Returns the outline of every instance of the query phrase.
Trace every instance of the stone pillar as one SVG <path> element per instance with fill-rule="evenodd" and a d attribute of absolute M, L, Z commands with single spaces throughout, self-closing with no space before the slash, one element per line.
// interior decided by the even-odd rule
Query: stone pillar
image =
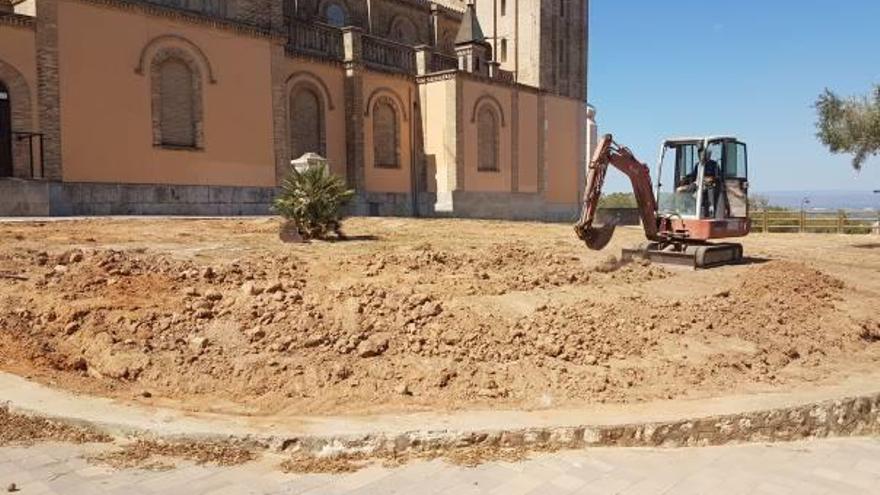
<path fill-rule="evenodd" d="M 276 179 L 276 185 L 280 185 L 287 173 L 291 158 L 288 115 L 288 89 L 286 83 L 286 55 L 284 43 L 277 41 L 272 43 L 270 55 L 272 89 L 273 113 L 273 145 L 275 161 Z"/>
<path fill-rule="evenodd" d="M 501 69 L 501 63 L 494 61 L 487 63 L 489 72 L 489 77 L 493 79 L 497 79 Z"/>
<path fill-rule="evenodd" d="M 431 11 L 431 35 L 432 43 L 435 48 L 439 48 L 441 42 L 440 37 L 441 33 L 440 24 L 440 7 L 436 4 L 432 2 L 430 7 Z"/>
<path fill-rule="evenodd" d="M 416 68 L 416 74 L 420 76 L 425 75 L 431 72 L 431 66 L 433 54 L 433 50 L 430 46 L 424 45 L 415 46 Z"/>
<path fill-rule="evenodd" d="M 44 177 L 51 180 L 61 180 L 63 176 L 62 170 L 62 139 L 58 37 L 58 9 L 57 0 L 37 0 L 36 7 L 37 12 L 36 27 L 37 93 L 40 129 L 44 136 L 43 162 L 44 166 Z"/>
<path fill-rule="evenodd" d="M 595 119 L 596 115 L 596 108 L 588 104 L 586 110 L 587 146 L 587 161 L 591 160 L 599 139 L 598 136 L 598 126 Z"/>
<path fill-rule="evenodd" d="M 345 80 L 346 143 L 347 159 L 346 176 L 347 184 L 361 195 L 365 194 L 364 118 L 363 72 L 362 51 L 362 29 L 355 27 L 345 27 L 343 33 Z"/>

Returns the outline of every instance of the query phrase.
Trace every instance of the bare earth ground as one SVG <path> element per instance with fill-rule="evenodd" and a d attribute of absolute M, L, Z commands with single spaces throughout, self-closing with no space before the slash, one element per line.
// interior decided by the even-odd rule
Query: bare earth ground
<path fill-rule="evenodd" d="M 472 408 L 550 408 L 598 402 L 624 403 L 671 398 L 692 398 L 805 387 L 876 369 L 880 357 L 880 241 L 875 237 L 820 235 L 754 235 L 745 241 L 749 264 L 697 272 L 636 264 L 620 266 L 607 262 L 608 256 L 642 239 L 639 229 L 622 229 L 606 252 L 588 252 L 568 226 L 504 222 L 357 218 L 344 225 L 351 241 L 288 245 L 279 242 L 274 219 L 188 220 L 126 219 L 0 224 L 0 368 L 62 388 L 182 409 L 253 414 L 353 414 Z"/>

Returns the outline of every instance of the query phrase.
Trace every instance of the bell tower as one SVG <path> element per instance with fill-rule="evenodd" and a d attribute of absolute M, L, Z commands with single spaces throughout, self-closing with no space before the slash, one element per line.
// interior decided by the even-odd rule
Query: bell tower
<path fill-rule="evenodd" d="M 588 28 L 589 0 L 476 0 L 476 13 L 492 51 L 490 58 L 501 64 L 501 68 L 515 73 L 518 82 L 537 87 L 553 93 L 580 99 L 587 101 L 587 69 L 589 32 Z"/>

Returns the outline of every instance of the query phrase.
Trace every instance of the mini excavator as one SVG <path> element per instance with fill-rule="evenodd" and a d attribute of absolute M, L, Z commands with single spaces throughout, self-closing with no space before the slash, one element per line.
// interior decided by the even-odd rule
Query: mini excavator
<path fill-rule="evenodd" d="M 637 159 L 628 148 L 618 145 L 611 135 L 605 135 L 597 146 L 588 169 L 583 207 L 580 219 L 575 226 L 576 235 L 592 250 L 603 250 L 610 241 L 616 226 L 614 221 L 598 227 L 594 225 L 607 170 L 610 164 L 630 178 L 647 242 L 637 247 L 623 250 L 622 260 L 628 261 L 636 257 L 647 258 L 653 262 L 683 265 L 695 268 L 705 268 L 740 262 L 743 257 L 742 244 L 727 242 L 709 242 L 715 239 L 739 238 L 750 234 L 750 221 L 748 215 L 748 165 L 747 146 L 734 137 L 724 136 L 665 140 L 661 148 L 656 185 L 652 185 L 649 168 Z M 671 156 L 675 166 L 667 167 L 664 162 Z"/>

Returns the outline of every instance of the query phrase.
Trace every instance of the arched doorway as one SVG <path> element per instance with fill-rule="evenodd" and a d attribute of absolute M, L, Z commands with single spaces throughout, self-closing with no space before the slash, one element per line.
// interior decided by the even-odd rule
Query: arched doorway
<path fill-rule="evenodd" d="M 12 151 L 11 97 L 7 86 L 0 80 L 0 177 L 11 177 L 13 174 Z"/>

